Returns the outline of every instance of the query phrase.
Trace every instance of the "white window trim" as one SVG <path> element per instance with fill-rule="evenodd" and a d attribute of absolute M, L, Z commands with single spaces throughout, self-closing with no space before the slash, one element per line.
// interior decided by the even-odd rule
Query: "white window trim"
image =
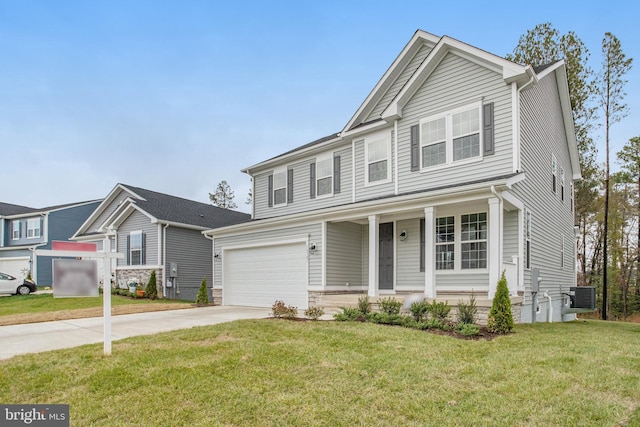
<path fill-rule="evenodd" d="M 379 185 L 391 182 L 391 171 L 392 167 L 391 160 L 391 145 L 390 136 L 387 131 L 383 133 L 378 133 L 370 136 L 364 139 L 364 175 L 365 179 L 364 186 L 366 187 Z M 372 182 L 369 181 L 369 172 L 368 151 L 369 144 L 380 140 L 384 140 L 387 148 L 387 178 L 385 179 Z"/>
<path fill-rule="evenodd" d="M 129 234 L 130 238 L 129 239 L 129 265 L 132 266 L 143 266 L 143 256 L 142 256 L 144 248 L 144 244 L 142 238 L 143 231 L 141 230 L 137 230 L 135 231 L 131 231 Z M 140 264 L 133 264 L 133 251 L 134 251 L 132 243 L 132 237 L 135 235 L 140 235 L 141 246 L 140 249 L 136 249 L 136 251 L 140 251 Z"/>
<path fill-rule="evenodd" d="M 531 210 L 525 209 L 525 230 L 524 261 L 523 265 L 526 270 L 531 270 L 531 252 L 532 246 L 531 248 L 532 225 L 532 215 Z M 529 261 L 527 266 L 527 257 Z M 527 242 L 529 243 L 528 248 L 527 247 Z"/>
<path fill-rule="evenodd" d="M 557 160 L 554 154 L 552 154 L 552 162 L 551 166 L 552 176 L 552 190 L 554 194 L 557 194 L 558 180 L 557 178 L 558 172 Z"/>
<path fill-rule="evenodd" d="M 457 214 L 444 214 L 435 218 L 434 225 L 437 221 L 437 219 L 445 217 L 454 217 L 454 269 L 436 269 L 435 271 L 437 275 L 457 274 L 469 274 L 488 273 L 489 269 L 489 256 L 488 249 L 490 244 L 488 230 L 487 231 L 487 238 L 485 239 L 470 241 L 461 241 L 462 226 L 461 217 L 464 215 L 468 215 L 485 213 L 487 216 L 487 227 L 489 224 L 489 215 L 487 211 L 483 210 L 479 210 L 471 212 L 464 212 Z M 474 268 L 462 269 L 462 243 L 484 242 L 483 241 L 487 243 L 487 256 L 486 260 L 487 266 L 486 268 Z M 433 253 L 436 254 L 435 247 L 439 244 L 435 244 Z"/>
<path fill-rule="evenodd" d="M 325 198 L 332 197 L 334 193 L 334 153 L 327 153 L 327 154 L 319 156 L 315 159 L 316 166 L 315 189 L 316 199 L 321 199 Z M 318 184 L 319 180 L 325 178 L 331 178 L 331 189 L 330 193 L 319 195 L 319 189 Z M 322 161 L 326 161 L 329 160 L 331 165 L 331 171 L 329 175 L 321 177 L 319 174 L 319 169 L 318 164 Z"/>
<path fill-rule="evenodd" d="M 39 218 L 30 218 L 32 219 L 27 219 L 27 238 L 31 239 L 36 238 L 40 238 L 41 236 L 41 222 Z M 31 227 L 29 226 L 36 223 L 37 227 Z M 32 230 L 33 231 L 33 235 L 31 235 Z"/>
<path fill-rule="evenodd" d="M 482 101 L 471 102 L 441 113 L 422 118 L 419 122 L 419 152 L 420 172 L 432 171 L 448 167 L 452 165 L 463 165 L 480 161 L 483 159 L 484 147 L 482 123 Z M 453 159 L 453 138 L 452 115 L 465 111 L 470 110 L 475 108 L 478 110 L 479 120 L 479 155 L 472 157 L 455 161 Z M 423 166 L 423 158 L 422 151 L 423 147 L 430 145 L 422 143 L 422 124 L 440 119 L 445 118 L 446 135 L 445 139 L 446 155 L 446 159 L 445 163 L 432 166 Z"/>
<path fill-rule="evenodd" d="M 287 183 L 288 177 L 288 167 L 284 166 L 277 169 L 274 169 L 273 174 L 273 186 L 272 193 L 273 207 L 282 207 L 287 206 L 288 200 L 288 187 Z M 275 194 L 278 189 L 285 189 L 285 197 L 283 203 L 276 203 L 276 196 Z M 285 180 L 284 179 L 285 184 L 284 187 L 276 187 L 276 181 L 275 177 L 279 174 L 284 174 Z"/>
<path fill-rule="evenodd" d="M 20 238 L 20 231 L 21 227 L 20 220 L 14 220 L 12 223 L 12 240 L 19 240 Z M 16 227 L 17 225 L 17 229 Z"/>

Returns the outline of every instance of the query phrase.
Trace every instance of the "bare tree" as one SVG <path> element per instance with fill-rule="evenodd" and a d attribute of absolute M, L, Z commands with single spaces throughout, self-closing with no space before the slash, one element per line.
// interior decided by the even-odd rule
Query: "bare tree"
<path fill-rule="evenodd" d="M 238 207 L 233 201 L 234 197 L 234 193 L 228 183 L 224 180 L 218 184 L 215 193 L 209 193 L 209 198 L 213 205 L 226 209 L 234 209 Z"/>

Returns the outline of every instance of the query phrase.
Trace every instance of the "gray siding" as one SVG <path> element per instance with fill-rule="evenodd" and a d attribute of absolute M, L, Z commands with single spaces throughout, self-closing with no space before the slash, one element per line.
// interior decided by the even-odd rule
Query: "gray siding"
<path fill-rule="evenodd" d="M 402 230 L 407 230 L 407 238 L 403 241 L 397 240 L 396 275 L 396 290 L 400 291 L 413 290 L 424 290 L 425 284 L 425 273 L 420 271 L 420 218 L 396 222 L 396 236 L 398 236 Z"/>
<path fill-rule="evenodd" d="M 362 265 L 363 261 L 362 246 L 362 225 L 351 223 L 327 223 L 327 247 L 326 266 L 327 270 L 326 277 L 326 282 L 327 286 L 345 286 L 347 282 L 352 286 L 359 286 L 366 285 L 362 279 Z"/>
<path fill-rule="evenodd" d="M 178 268 L 177 283 L 177 289 L 181 292 L 176 295 L 177 299 L 194 301 L 203 278 L 206 277 L 209 297 L 211 299 L 211 294 L 210 290 L 213 284 L 213 279 L 212 264 L 213 260 L 212 253 L 212 242 L 204 237 L 200 231 L 169 226 L 166 230 L 166 262 L 165 267 L 168 273 L 169 263 L 177 263 Z"/>
<path fill-rule="evenodd" d="M 321 223 L 265 231 L 261 231 L 228 237 L 221 237 L 215 238 L 215 252 L 222 252 L 225 246 L 232 245 L 252 244 L 259 240 L 272 239 L 284 239 L 302 235 L 309 235 L 309 241 L 317 243 L 317 249 L 316 253 L 309 255 L 309 286 L 318 287 L 322 287 L 322 251 L 326 250 L 322 238 L 322 234 Z M 216 287 L 222 287 L 222 262 L 215 260 L 214 269 L 214 278 Z"/>
<path fill-rule="evenodd" d="M 423 45 L 418 51 L 406 67 L 384 95 L 376 106 L 364 121 L 364 123 L 376 119 L 380 118 L 381 114 L 387 107 L 409 79 L 431 51 L 431 46 Z"/>
<path fill-rule="evenodd" d="M 349 203 L 352 199 L 352 153 L 351 144 L 342 148 L 330 152 L 340 156 L 340 184 L 341 189 L 340 193 L 327 197 L 310 198 L 310 164 L 316 160 L 316 156 L 310 157 L 288 164 L 288 168 L 292 168 L 294 172 L 293 193 L 293 203 L 289 203 L 285 206 L 268 207 L 268 177 L 273 171 L 262 173 L 255 176 L 255 218 L 259 219 L 301 212 Z"/>
<path fill-rule="evenodd" d="M 79 206 L 52 212 L 48 216 L 48 231 L 49 243 L 42 248 L 51 249 L 51 241 L 56 240 L 68 240 L 80 227 L 99 205 L 100 201 Z"/>
<path fill-rule="evenodd" d="M 398 153 L 399 181 L 399 192 L 401 193 L 454 184 L 468 182 L 471 176 L 475 180 L 509 173 L 513 171 L 512 158 L 512 131 L 511 90 L 504 82 L 501 75 L 449 52 L 423 85 L 403 109 L 403 118 L 398 123 L 399 145 Z M 455 165 L 429 172 L 411 172 L 410 127 L 419 123 L 420 119 L 460 104 L 479 100 L 482 96 L 484 103 L 494 102 L 495 138 L 495 154 L 478 162 Z"/>
<path fill-rule="evenodd" d="M 92 232 L 97 230 L 107 219 L 120 205 L 127 197 L 134 197 L 126 191 L 120 190 L 120 192 L 109 205 L 107 205 L 105 209 L 87 228 L 87 232 Z"/>
<path fill-rule="evenodd" d="M 449 291 L 473 291 L 479 293 L 486 293 L 489 288 L 489 273 L 472 272 L 474 273 L 459 273 L 455 274 L 441 273 L 436 273 L 437 292 L 441 293 L 445 293 Z"/>
<path fill-rule="evenodd" d="M 512 212 L 505 211 L 503 217 L 503 259 L 508 262 L 512 262 L 512 256 L 518 256 L 518 239 L 519 235 L 518 224 L 518 220 L 520 213 L 519 211 L 510 211 Z"/>
<path fill-rule="evenodd" d="M 125 259 L 118 259 L 118 266 L 127 266 L 127 237 L 131 231 L 141 231 L 146 234 L 145 257 L 145 265 L 159 265 L 158 254 L 158 225 L 151 223 L 149 218 L 135 210 L 123 223 L 118 230 L 117 247 L 117 251 L 125 255 Z"/>
<path fill-rule="evenodd" d="M 575 251 L 574 236 L 574 216 L 570 208 L 569 188 L 570 178 L 570 164 L 567 143 L 554 74 L 552 73 L 540 81 L 538 85 L 522 93 L 521 102 L 521 160 L 522 168 L 526 175 L 526 180 L 514 186 L 514 192 L 532 213 L 531 264 L 533 268 L 539 268 L 542 276 L 541 291 L 548 290 L 553 299 L 561 297 L 561 287 L 565 292 L 569 286 L 574 286 Z M 565 200 L 561 201 L 558 182 L 558 191 L 555 195 L 552 190 L 551 177 L 551 157 L 552 153 L 556 156 L 559 170 L 564 167 L 566 179 Z M 560 241 L 563 234 L 565 241 L 565 268 L 560 268 Z M 525 295 L 531 292 L 531 276 L 529 271 L 525 271 Z"/>

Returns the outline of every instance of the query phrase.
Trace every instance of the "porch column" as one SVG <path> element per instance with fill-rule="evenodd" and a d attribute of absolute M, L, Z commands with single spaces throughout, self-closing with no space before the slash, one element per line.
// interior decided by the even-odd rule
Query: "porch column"
<path fill-rule="evenodd" d="M 425 215 L 425 221 L 424 234 L 425 248 L 424 252 L 425 258 L 424 262 L 425 268 L 425 298 L 436 298 L 437 294 L 436 289 L 435 254 L 435 207 L 428 207 L 424 209 Z"/>
<path fill-rule="evenodd" d="M 496 197 L 488 199 L 489 209 L 488 252 L 488 258 L 487 263 L 489 270 L 489 289 L 488 298 L 491 299 L 494 297 L 497 287 L 497 283 L 501 276 L 503 267 L 502 262 L 502 240 L 503 216 L 502 201 Z"/>
<path fill-rule="evenodd" d="M 373 297 L 379 296 L 378 295 L 379 265 L 378 267 L 379 259 L 379 217 L 376 215 L 372 215 L 368 217 L 369 225 L 369 246 L 368 269 L 368 296 Z"/>

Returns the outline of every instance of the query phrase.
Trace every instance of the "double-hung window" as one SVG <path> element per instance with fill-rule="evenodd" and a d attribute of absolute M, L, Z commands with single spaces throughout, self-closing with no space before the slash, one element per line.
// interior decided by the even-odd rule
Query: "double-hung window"
<path fill-rule="evenodd" d="M 428 117 L 420 120 L 420 132 L 421 168 L 427 168 L 474 158 L 480 158 L 482 150 L 481 143 L 481 103 L 463 107 L 438 115 Z"/>
<path fill-rule="evenodd" d="M 273 176 L 273 199 L 274 205 L 286 204 L 287 200 L 287 169 L 282 170 L 274 173 Z"/>
<path fill-rule="evenodd" d="M 12 238 L 13 240 L 17 240 L 20 239 L 20 231 L 21 225 L 20 220 L 14 220 L 12 223 Z"/>
<path fill-rule="evenodd" d="M 333 194 L 333 167 L 334 159 L 332 154 L 330 156 L 322 158 L 318 158 L 316 162 L 317 175 L 316 182 L 317 190 L 316 188 L 316 193 L 318 197 L 329 195 Z"/>
<path fill-rule="evenodd" d="M 476 213 L 472 214 L 461 215 L 461 269 L 475 269 L 487 267 L 487 213 Z"/>
<path fill-rule="evenodd" d="M 436 230 L 435 234 L 436 244 L 436 261 L 436 270 L 453 270 L 455 266 L 454 264 L 455 258 L 455 220 L 453 216 L 444 217 L 436 218 Z"/>
<path fill-rule="evenodd" d="M 553 193 L 557 193 L 557 161 L 555 155 L 552 155 L 551 169 L 552 175 L 552 189 Z"/>
<path fill-rule="evenodd" d="M 33 218 L 27 220 L 27 238 L 38 238 L 41 236 L 40 225 L 41 222 L 39 218 Z"/>
<path fill-rule="evenodd" d="M 379 135 L 381 136 L 373 138 L 370 140 L 365 140 L 366 154 L 366 183 L 374 183 L 386 181 L 390 179 L 390 142 L 387 136 Z"/>
<path fill-rule="evenodd" d="M 142 231 L 131 231 L 129 237 L 129 255 L 130 265 L 143 265 L 143 235 Z"/>

